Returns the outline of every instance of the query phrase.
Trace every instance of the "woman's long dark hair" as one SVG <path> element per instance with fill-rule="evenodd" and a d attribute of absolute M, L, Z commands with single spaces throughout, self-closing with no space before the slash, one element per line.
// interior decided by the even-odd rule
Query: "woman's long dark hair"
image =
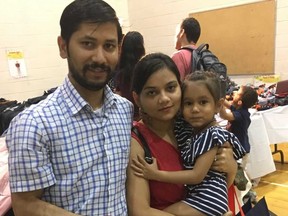
<path fill-rule="evenodd" d="M 132 96 L 131 83 L 133 71 L 136 64 L 145 54 L 144 41 L 143 36 L 139 32 L 135 31 L 130 31 L 124 36 L 121 47 L 120 56 L 118 64 L 116 71 L 115 82 L 115 86 L 116 92 L 118 92 L 124 97 L 131 101 L 134 105 L 134 119 L 137 119 L 139 114 L 138 108 L 135 104 Z"/>
<path fill-rule="evenodd" d="M 122 95 L 123 96 L 130 100 L 132 97 L 125 95 L 125 89 L 129 88 L 128 89 L 128 91 L 131 92 L 131 85 L 132 73 L 135 66 L 141 57 L 145 55 L 144 41 L 143 37 L 139 32 L 135 31 L 129 31 L 124 37 L 122 42 L 120 56 L 117 69 L 116 80 L 116 91 L 120 91 Z"/>

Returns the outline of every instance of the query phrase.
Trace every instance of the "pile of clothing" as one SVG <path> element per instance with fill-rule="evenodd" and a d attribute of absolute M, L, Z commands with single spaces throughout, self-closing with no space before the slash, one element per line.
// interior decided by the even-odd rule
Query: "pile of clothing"
<path fill-rule="evenodd" d="M 258 100 L 257 104 L 252 108 L 254 108 L 259 111 L 264 110 L 266 110 L 274 107 L 288 105 L 288 94 L 277 95 L 276 93 L 276 89 L 277 83 L 275 83 L 270 85 L 262 84 L 258 86 L 256 86 L 252 84 L 246 84 L 249 86 L 253 87 L 257 92 L 258 96 Z M 233 98 L 233 92 L 238 90 L 240 86 L 238 85 L 234 82 L 230 80 L 229 79 L 228 87 L 226 93 L 227 93 L 226 98 L 228 100 L 232 100 Z"/>
<path fill-rule="evenodd" d="M 17 100 L 7 100 L 4 98 L 0 98 L 0 136 L 4 133 L 7 128 L 8 128 L 11 121 L 15 116 L 26 108 L 32 105 L 32 104 L 36 104 L 47 97 L 50 94 L 55 91 L 57 87 L 53 88 L 52 88 L 46 91 L 44 91 L 43 95 L 31 98 L 26 101 L 22 102 L 18 102 Z"/>
<path fill-rule="evenodd" d="M 257 92 L 259 96 L 258 98 L 258 102 L 255 108 L 258 110 L 266 110 L 274 107 L 288 105 L 288 95 L 282 94 L 284 95 L 277 95 L 276 92 L 276 83 L 274 84 L 268 86 L 268 87 L 264 84 L 257 87 Z"/>

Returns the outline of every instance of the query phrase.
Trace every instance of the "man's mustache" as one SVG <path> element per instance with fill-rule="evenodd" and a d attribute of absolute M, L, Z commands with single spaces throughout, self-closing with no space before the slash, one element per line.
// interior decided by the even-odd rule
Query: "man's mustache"
<path fill-rule="evenodd" d="M 108 66 L 104 64 L 99 64 L 95 62 L 92 62 L 94 63 L 84 65 L 83 70 L 85 72 L 89 71 L 88 70 L 96 71 L 100 70 L 98 71 L 103 71 L 109 73 L 111 72 L 111 68 Z"/>

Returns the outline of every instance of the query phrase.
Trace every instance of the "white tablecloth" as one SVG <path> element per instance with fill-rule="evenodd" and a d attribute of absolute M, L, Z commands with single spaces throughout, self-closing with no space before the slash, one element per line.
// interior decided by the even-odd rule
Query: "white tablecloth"
<path fill-rule="evenodd" d="M 249 161 L 247 165 L 247 172 L 249 176 L 253 179 L 261 177 L 270 173 L 276 170 L 271 151 L 270 146 L 272 144 L 288 142 L 288 105 L 282 106 L 263 111 L 251 111 L 251 124 L 248 130 L 249 141 L 251 145 L 251 149 L 249 157 Z"/>

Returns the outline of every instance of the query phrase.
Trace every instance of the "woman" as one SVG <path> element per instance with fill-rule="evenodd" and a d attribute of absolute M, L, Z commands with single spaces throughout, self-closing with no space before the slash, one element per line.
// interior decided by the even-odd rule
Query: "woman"
<path fill-rule="evenodd" d="M 151 150 L 153 157 L 157 158 L 158 168 L 162 170 L 171 171 L 183 170 L 182 161 L 179 153 L 177 149 L 177 143 L 174 134 L 174 120 L 180 108 L 181 100 L 180 77 L 177 67 L 173 61 L 169 56 L 159 53 L 155 53 L 146 56 L 139 61 L 136 66 L 134 71 L 132 84 L 133 96 L 135 102 L 141 109 L 145 116 L 145 121 L 142 120 L 134 123 L 140 132 L 145 138 Z M 131 161 L 139 155 L 143 157 L 144 151 L 138 138 L 132 133 L 130 157 L 130 162 L 127 173 L 127 197 L 129 216 L 155 216 L 165 216 L 174 215 L 164 211 L 166 207 L 182 200 L 185 195 L 184 186 L 153 181 L 149 181 L 135 175 L 131 167 Z M 235 175 L 237 167 L 236 161 L 233 158 L 232 149 L 230 153 L 222 154 L 217 154 L 216 159 L 220 161 L 214 162 L 213 168 Z M 223 162 L 230 165 L 223 166 Z M 226 161 L 222 157 L 228 157 Z"/>
<path fill-rule="evenodd" d="M 134 105 L 134 120 L 139 120 L 139 114 L 138 107 L 134 103 L 132 96 L 131 85 L 132 73 L 135 66 L 141 57 L 145 55 L 144 41 L 143 37 L 140 32 L 134 31 L 130 31 L 124 36 L 121 47 L 121 51 L 118 65 L 116 70 L 115 83 L 114 82 L 115 88 L 115 93 L 116 93 L 126 98 L 131 101 Z"/>

